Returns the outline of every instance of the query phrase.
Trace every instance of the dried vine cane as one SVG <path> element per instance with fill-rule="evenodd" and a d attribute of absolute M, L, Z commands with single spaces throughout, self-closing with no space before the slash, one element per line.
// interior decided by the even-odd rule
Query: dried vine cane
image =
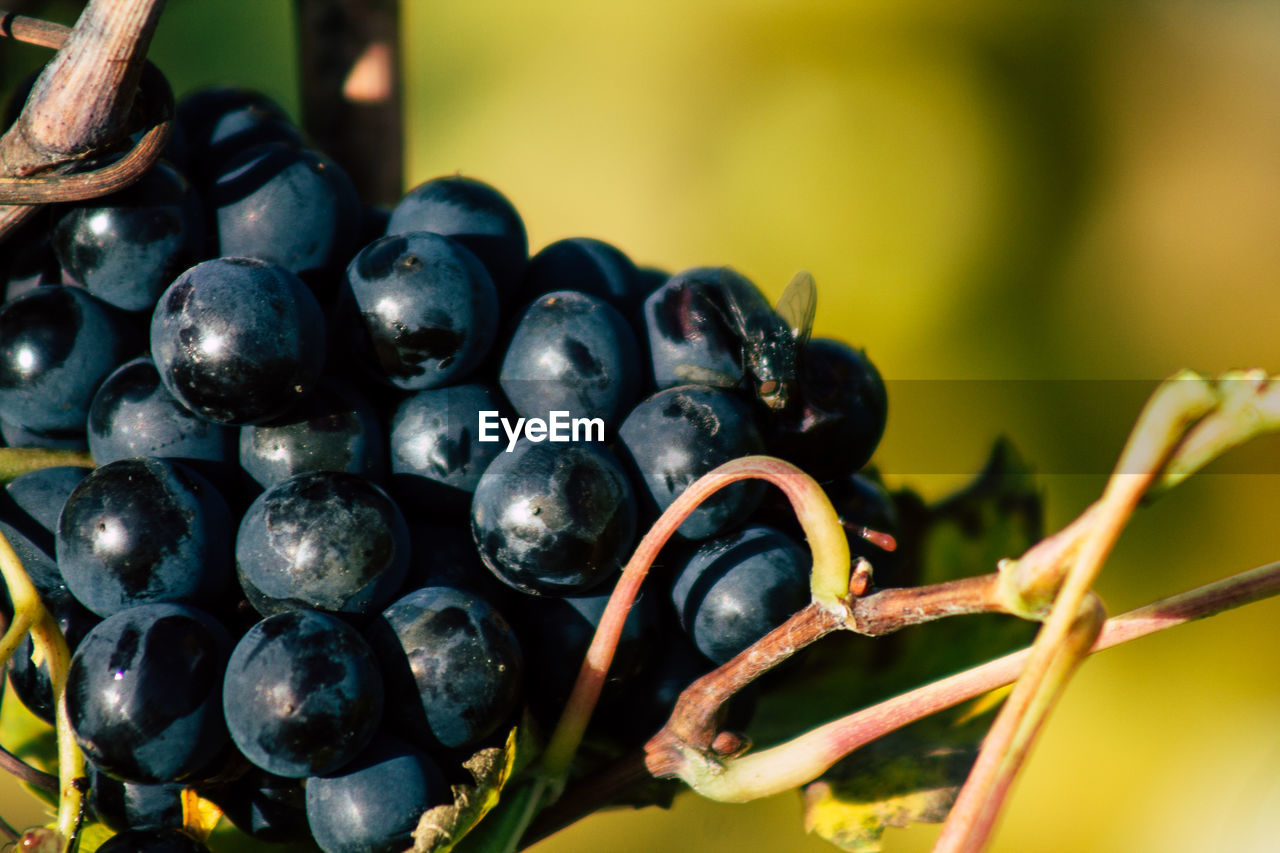
<path fill-rule="evenodd" d="M 139 86 L 140 104 L 148 129 L 138 142 L 121 159 L 96 169 L 69 174 L 60 172 L 20 176 L 0 176 L 0 205 L 34 205 L 85 200 L 113 193 L 134 183 L 159 159 L 169 139 L 174 118 L 174 100 L 172 91 L 163 74 L 152 63 L 146 63 Z M 55 49 L 60 48 L 70 31 L 69 27 L 9 12 L 0 17 L 0 36 Z M 0 238 L 5 237 L 15 224 L 0 228 Z M 58 168 L 70 168 L 75 164 L 63 163 Z"/>

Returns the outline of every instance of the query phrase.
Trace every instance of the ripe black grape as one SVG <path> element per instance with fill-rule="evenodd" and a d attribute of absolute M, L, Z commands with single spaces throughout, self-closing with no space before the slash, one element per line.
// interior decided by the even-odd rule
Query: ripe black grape
<path fill-rule="evenodd" d="M 174 602 L 210 606 L 230 584 L 230 515 L 224 500 L 208 481 L 178 463 L 147 457 L 133 457 L 109 463 L 92 471 L 73 489 L 60 515 L 56 547 L 59 566 L 71 592 L 88 608 L 104 618 L 139 603 Z"/>
<path fill-rule="evenodd" d="M 273 262 L 297 275 L 313 280 L 340 267 L 352 250 L 360 209 L 355 190 L 344 170 L 328 158 L 313 151 L 285 143 L 270 143 L 248 148 L 228 159 L 217 171 L 208 195 L 221 253 L 226 256 L 251 257 Z"/>
<path fill-rule="evenodd" d="M 521 698 L 523 658 L 519 642 L 505 618 L 480 597 L 466 591 L 431 585 L 412 592 L 390 605 L 368 631 L 383 668 L 387 699 L 387 717 L 403 736 L 426 748 L 463 748 L 477 744 L 514 716 Z"/>
<path fill-rule="evenodd" d="M 180 275 L 158 301 L 151 323 L 151 350 L 162 381 L 175 397 L 200 416 L 223 424 L 258 423 L 279 415 L 312 390 L 320 376 L 324 359 L 324 322 L 316 298 L 296 276 L 278 265 L 247 258 L 221 258 L 200 263 Z"/>
<path fill-rule="evenodd" d="M 672 600 L 682 625 L 700 651 L 717 664 L 724 663 L 783 622 L 809 601 L 808 556 L 795 542 L 776 530 L 765 527 L 750 527 L 731 535 L 704 542 L 689 558 L 678 574 L 672 587 Z"/>
<path fill-rule="evenodd" d="M 65 272 L 104 302 L 127 311 L 149 311 L 158 297 L 178 273 L 200 258 L 204 238 L 202 210 L 186 179 L 170 165 L 160 161 L 135 184 L 112 195 L 73 206 L 63 212 L 52 230 L 53 246 Z"/>
<path fill-rule="evenodd" d="M 390 736 L 380 734 L 367 749 L 339 771 L 310 778 L 306 785 L 306 808 L 309 825 L 316 844 L 326 853 L 397 853 L 412 846 L 412 835 L 422 813 L 432 807 L 452 802 L 451 791 L 441 771 L 427 754 Z"/>
<path fill-rule="evenodd" d="M 556 595 L 583 593 L 616 575 L 636 534 L 636 506 L 629 481 L 620 465 L 608 451 L 589 444 L 548 444 L 521 440 L 511 452 L 503 452 L 489 465 L 477 486 L 472 505 L 472 531 L 484 563 L 504 582 L 525 592 Z"/>
<path fill-rule="evenodd" d="M 38 287 L 0 307 L 0 415 L 12 423 L 36 432 L 63 431 L 83 432 L 89 405 L 99 383 L 118 365 L 137 350 L 140 344 L 119 314 L 78 287 L 60 286 Z"/>
<path fill-rule="evenodd" d="M 236 646 L 227 665 L 222 706 L 233 741 L 246 758 L 267 772 L 292 779 L 333 772 L 351 760 L 370 742 L 382 718 L 384 696 L 381 675 L 372 651 L 356 630 L 333 616 L 310 610 L 294 610 L 266 618 L 250 629 Z"/>
<path fill-rule="evenodd" d="M 179 402 L 164 386 L 150 357 L 139 357 L 119 367 L 99 387 L 93 398 L 87 423 L 89 447 L 95 461 L 100 465 L 125 457 L 146 456 L 170 458 L 186 463 L 208 477 L 225 479 L 225 473 L 235 458 L 234 447 L 235 434 L 230 428 L 199 417 Z"/>
<path fill-rule="evenodd" d="M 184 825 L 181 785 L 172 783 L 149 785 L 122 781 L 111 777 L 97 768 L 92 762 L 87 762 L 87 769 L 90 786 L 88 804 L 97 820 L 120 832 L 131 829 L 148 830 L 177 829 Z"/>
<path fill-rule="evenodd" d="M 376 483 L 386 479 L 387 460 L 385 431 L 370 401 L 352 384 L 330 377 L 323 380 L 314 392 L 286 414 L 261 424 L 242 426 L 239 432 L 239 462 L 245 473 L 259 486 L 265 489 L 298 474 L 321 470 L 342 471 L 360 475 Z"/>
<path fill-rule="evenodd" d="M 527 261 L 528 249 L 524 224 L 511 202 L 497 190 L 484 182 L 460 176 L 448 176 L 430 180 L 411 189 L 393 209 L 387 227 L 387 235 L 397 235 L 415 231 L 426 231 L 451 237 L 475 254 L 488 270 L 501 299 L 507 302 L 509 293 L 517 286 Z"/>
<path fill-rule="evenodd" d="M 504 447 L 506 441 L 482 442 L 478 432 L 480 413 L 486 411 L 507 415 L 510 408 L 495 387 L 481 384 L 467 384 L 421 391 L 402 402 L 391 421 L 390 441 L 392 488 L 406 505 L 430 505 L 439 510 L 466 510 L 483 472 Z"/>
<path fill-rule="evenodd" d="M 634 334 L 622 314 L 600 298 L 573 291 L 558 290 L 539 297 L 526 309 L 513 335 L 501 367 L 500 385 L 520 416 L 546 418 L 551 411 L 562 411 L 576 418 L 600 418 L 604 424 L 613 425 L 635 402 L 640 391 L 641 364 Z"/>
<path fill-rule="evenodd" d="M 635 407 L 619 429 L 619 437 L 629 459 L 644 484 L 649 507 L 664 511 L 686 488 L 705 473 L 734 458 L 760 452 L 764 447 L 750 410 L 734 393 L 704 386 L 687 385 L 660 391 Z M 688 539 L 700 539 L 720 533 L 745 520 L 758 503 L 762 493 L 759 481 L 736 483 L 719 491 L 699 505 L 677 531 Z"/>
<path fill-rule="evenodd" d="M 493 343 L 497 326 L 497 293 L 488 272 L 470 251 L 459 243 L 437 234 L 421 231 L 385 236 L 362 249 L 348 267 L 339 312 L 351 342 L 360 344 L 355 351 L 371 375 L 401 390 L 419 390 L 442 386 L 463 379 L 481 363 Z"/>
<path fill-rule="evenodd" d="M 241 583 L 253 607 L 265 615 L 305 607 L 343 614 L 371 614 L 386 605 L 399 588 L 408 567 L 410 542 L 406 524 L 396 504 L 378 487 L 356 474 L 334 471 L 316 471 L 298 475 L 275 485 L 258 497 L 244 514 L 236 540 L 236 564 Z"/>
<path fill-rule="evenodd" d="M 94 627 L 81 642 L 72 659 L 67 678 L 67 712 L 78 743 L 101 770 L 128 781 L 151 784 L 181 781 L 197 777 L 213 764 L 229 743 L 221 709 L 223 676 L 231 643 L 226 630 L 210 616 L 193 608 L 172 604 L 147 604 L 123 610 Z"/>

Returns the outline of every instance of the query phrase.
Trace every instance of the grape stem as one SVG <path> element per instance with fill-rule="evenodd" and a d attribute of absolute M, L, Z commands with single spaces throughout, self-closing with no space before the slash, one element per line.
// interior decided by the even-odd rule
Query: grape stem
<path fill-rule="evenodd" d="M 896 729 L 1014 682 L 1024 667 L 1031 651 L 1025 648 L 831 721 L 775 749 L 787 748 L 801 755 L 816 749 L 836 761 Z M 1094 653 L 1280 594 L 1280 562 L 1274 562 L 1152 603 L 1109 619 L 1089 652 Z M 556 804 L 540 815 L 527 832 L 522 846 L 534 844 L 618 798 L 627 788 L 648 778 L 641 754 L 624 757 L 599 773 L 574 784 Z M 791 761 L 784 755 L 776 759 L 780 764 Z"/>
<path fill-rule="evenodd" d="M 727 663 L 694 682 L 682 693 L 665 727 L 646 744 L 647 766 L 654 776 L 678 775 L 688 749 L 708 753 L 719 731 L 717 721 L 721 707 L 744 687 L 800 650 L 835 630 L 846 630 L 866 636 L 881 636 L 907 627 L 957 615 L 1007 611 L 999 596 L 1001 577 L 996 573 L 916 588 L 892 588 L 849 599 L 848 606 L 842 613 L 812 603 Z"/>
<path fill-rule="evenodd" d="M 1034 647 L 1015 652 L 915 689 L 823 725 L 778 746 L 740 757 L 707 770 L 704 778 L 685 778 L 703 796 L 735 802 L 776 794 L 813 780 L 851 752 L 901 727 L 1016 681 L 1032 654 Z M 1087 653 L 1094 653 L 1174 627 L 1280 594 L 1280 562 L 1274 562 L 1152 603 L 1106 621 Z M 535 837 L 543 837 L 554 829 L 539 823 Z M 577 791 L 570 791 L 565 799 L 578 797 Z M 582 814 L 595 809 L 584 808 Z"/>
<path fill-rule="evenodd" d="M 664 545 L 693 510 L 716 491 L 732 483 L 749 478 L 763 479 L 781 488 L 792 503 L 812 549 L 814 562 L 811 574 L 812 604 L 792 619 L 804 619 L 816 609 L 829 612 L 827 616 L 813 618 L 843 620 L 849 611 L 844 601 L 849 587 L 850 561 L 848 543 L 838 517 L 818 483 L 794 465 L 769 457 L 749 456 L 727 462 L 696 480 L 669 506 L 643 538 L 619 578 L 590 645 L 571 694 L 541 761 L 542 775 L 563 782 L 597 702 L 627 614 L 652 563 Z"/>
<path fill-rule="evenodd" d="M 0 533 L 0 569 L 14 607 L 14 619 L 0 641 L 0 667 L 7 662 L 28 632 L 32 637 L 35 654 L 41 656 L 48 666 L 55 709 L 55 727 L 58 757 L 58 782 L 59 802 L 57 826 L 64 848 L 74 836 L 80 819 L 83 796 L 79 780 L 85 776 L 84 759 L 71 730 L 64 700 L 67 674 L 71 656 L 68 646 L 56 621 L 43 605 L 33 584 L 6 538 Z"/>
<path fill-rule="evenodd" d="M 0 449 L 0 484 L 6 484 L 20 475 L 44 468 L 59 466 L 71 466 L 94 467 L 94 462 L 89 452 L 68 450 L 54 450 L 42 448 L 22 448 L 6 447 Z"/>
<path fill-rule="evenodd" d="M 22 782 L 50 793 L 56 793 L 59 786 L 58 777 L 33 767 L 15 755 L 7 749 L 0 747 L 0 769 L 14 776 Z"/>
<path fill-rule="evenodd" d="M 1100 500 L 1091 511 L 1093 518 L 1074 558 L 1057 569 L 1065 576 L 1046 620 L 1037 637 L 1024 670 L 985 738 L 977 759 L 952 808 L 934 848 L 936 853 L 978 853 L 985 848 L 1011 787 L 1051 709 L 1080 663 L 1084 660 L 1102 622 L 1102 608 L 1090 590 L 1114 544 L 1145 493 L 1157 479 L 1190 429 L 1217 408 L 1222 398 L 1210 381 L 1186 370 L 1162 384 L 1143 409 Z"/>

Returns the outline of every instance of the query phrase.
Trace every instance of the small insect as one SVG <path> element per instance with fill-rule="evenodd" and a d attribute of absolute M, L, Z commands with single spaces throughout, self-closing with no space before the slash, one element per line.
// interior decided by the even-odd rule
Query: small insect
<path fill-rule="evenodd" d="M 774 309 L 752 283 L 738 276 L 722 273 L 714 302 L 722 311 L 722 319 L 741 344 L 743 367 L 753 383 L 756 396 L 771 409 L 777 411 L 785 408 L 793 395 L 802 352 L 811 332 L 816 310 L 816 289 L 812 276 L 806 271 L 800 271 L 793 277 Z"/>

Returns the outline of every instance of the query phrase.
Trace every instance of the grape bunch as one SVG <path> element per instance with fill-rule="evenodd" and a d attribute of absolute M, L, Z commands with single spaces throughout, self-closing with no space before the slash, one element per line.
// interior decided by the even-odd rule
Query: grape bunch
<path fill-rule="evenodd" d="M 2 498 L 0 524 L 73 649 L 65 705 L 89 764 L 92 813 L 121 835 L 102 849 L 195 850 L 201 845 L 182 834 L 184 788 L 215 802 L 241 831 L 264 841 L 312 840 L 324 852 L 403 850 L 422 811 L 450 802 L 465 758 L 523 721 L 545 734 L 556 722 L 618 572 L 647 526 L 699 476 L 734 457 L 765 452 L 793 461 L 821 480 L 848 524 L 893 531 L 893 503 L 866 465 L 886 424 L 886 389 L 866 354 L 836 340 L 811 339 L 813 281 L 801 275 L 776 310 L 740 272 L 705 266 L 672 275 L 637 265 L 615 246 L 586 236 L 555 241 L 530 257 L 521 216 L 496 188 L 464 176 L 441 177 L 416 186 L 390 212 L 362 205 L 341 167 L 310 147 L 279 107 L 255 92 L 212 88 L 185 97 L 168 154 L 136 185 L 104 199 L 53 208 L 2 247 L 5 300 L 0 310 L 0 431 L 7 446 L 88 449 L 96 467 L 49 467 L 13 479 Z M 627 621 L 592 735 L 634 749 L 662 724 L 682 686 L 751 645 L 808 601 L 808 557 L 794 519 L 759 483 L 739 483 L 712 496 L 684 522 Z M 48 671 L 26 642 L 8 669 L 13 691 L 36 716 L 54 719 Z M 881 560 L 873 546 L 854 537 L 855 552 Z"/>

